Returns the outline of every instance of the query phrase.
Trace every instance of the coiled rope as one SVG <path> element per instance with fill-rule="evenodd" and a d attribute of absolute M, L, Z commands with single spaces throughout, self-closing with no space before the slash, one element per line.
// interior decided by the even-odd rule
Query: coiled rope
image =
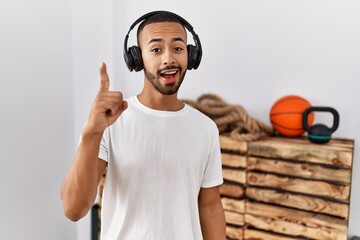
<path fill-rule="evenodd" d="M 216 124 L 218 128 L 221 135 L 227 135 L 231 138 L 238 141 L 253 141 L 257 140 L 262 137 L 274 134 L 274 129 L 258 120 L 251 117 L 241 105 L 233 105 L 225 103 L 219 96 L 212 94 L 202 94 L 196 101 L 185 99 L 181 100 L 185 103 L 197 109 L 212 119 Z"/>

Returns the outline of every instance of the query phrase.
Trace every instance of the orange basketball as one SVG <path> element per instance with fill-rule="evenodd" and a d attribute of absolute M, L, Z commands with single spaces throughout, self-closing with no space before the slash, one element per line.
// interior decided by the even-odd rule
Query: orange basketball
<path fill-rule="evenodd" d="M 276 101 L 273 105 L 270 111 L 270 117 L 271 123 L 275 130 L 279 133 L 284 136 L 290 137 L 301 136 L 306 130 L 303 128 L 302 121 L 303 112 L 312 105 L 305 99 L 299 96 L 293 95 L 289 95 L 281 98 Z M 314 114 L 310 113 L 308 116 L 308 126 L 312 125 L 314 118 Z"/>

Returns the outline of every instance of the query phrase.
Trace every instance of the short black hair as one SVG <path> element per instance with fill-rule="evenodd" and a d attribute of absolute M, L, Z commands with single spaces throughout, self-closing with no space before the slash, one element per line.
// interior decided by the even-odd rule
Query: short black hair
<path fill-rule="evenodd" d="M 168 22 L 173 22 L 178 23 L 183 26 L 186 34 L 186 30 L 182 21 L 173 14 L 172 14 L 169 12 L 160 12 L 158 13 L 153 15 L 144 20 L 139 26 L 137 30 L 137 39 L 139 40 L 139 35 L 140 33 L 144 28 L 146 26 L 153 23 Z M 139 46 L 139 41 L 138 43 Z"/>

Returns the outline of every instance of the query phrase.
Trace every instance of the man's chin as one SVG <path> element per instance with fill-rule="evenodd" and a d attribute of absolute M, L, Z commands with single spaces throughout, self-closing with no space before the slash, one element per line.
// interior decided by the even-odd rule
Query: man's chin
<path fill-rule="evenodd" d="M 176 94 L 178 92 L 178 88 L 176 89 L 158 89 L 157 87 L 157 91 L 163 95 L 170 96 Z"/>

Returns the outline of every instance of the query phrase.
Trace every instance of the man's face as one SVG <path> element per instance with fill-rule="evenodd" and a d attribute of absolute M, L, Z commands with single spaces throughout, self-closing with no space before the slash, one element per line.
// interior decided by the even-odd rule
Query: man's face
<path fill-rule="evenodd" d="M 153 23 L 146 25 L 139 35 L 139 44 L 141 49 L 144 66 L 145 77 L 157 91 L 164 95 L 171 95 L 177 93 L 178 90 L 182 82 L 186 72 L 188 60 L 186 32 L 181 24 L 173 22 L 161 22 L 159 23 Z"/>

